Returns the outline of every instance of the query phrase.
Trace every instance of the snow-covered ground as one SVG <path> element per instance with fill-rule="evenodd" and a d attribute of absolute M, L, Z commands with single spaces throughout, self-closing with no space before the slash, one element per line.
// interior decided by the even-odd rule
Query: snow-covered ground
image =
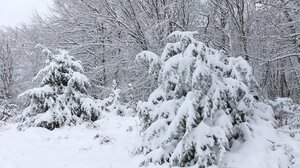
<path fill-rule="evenodd" d="M 289 134 L 280 131 L 269 127 L 259 126 L 254 126 L 254 133 L 253 137 L 249 138 L 244 144 L 238 144 L 235 146 L 233 146 L 230 152 L 227 156 L 229 168 L 300 168 L 300 136 L 298 135 L 293 138 L 289 136 Z"/>
<path fill-rule="evenodd" d="M 41 128 L 30 128 L 24 131 L 18 131 L 15 124 L 9 124 L 0 126 L 0 168 L 96 168 L 137 168 L 144 157 L 131 155 L 133 150 L 139 141 L 139 121 L 137 117 L 122 117 L 111 114 L 110 113 L 96 123 L 96 127 L 87 126 L 65 127 L 51 131 Z M 237 144 L 227 156 L 230 166 L 224 166 L 228 168 L 287 168 L 288 162 L 294 162 L 293 168 L 300 168 L 300 136 L 297 135 L 293 138 L 288 136 L 273 129 L 260 127 L 255 129 L 257 134 L 243 145 Z M 150 168 L 168 168 L 167 164 L 163 166 L 159 165 L 155 166 L 151 164 Z"/>
<path fill-rule="evenodd" d="M 138 141 L 138 126 L 137 128 L 138 119 L 131 117 L 121 117 L 113 115 L 108 116 L 106 116 L 96 123 L 97 128 L 87 128 L 86 126 L 66 127 L 52 131 L 41 128 L 30 128 L 24 131 L 17 131 L 16 125 L 7 125 L 1 128 L 0 135 L 0 168 L 85 168 L 133 168 L 137 167 L 141 159 L 137 156 L 130 154 Z"/>

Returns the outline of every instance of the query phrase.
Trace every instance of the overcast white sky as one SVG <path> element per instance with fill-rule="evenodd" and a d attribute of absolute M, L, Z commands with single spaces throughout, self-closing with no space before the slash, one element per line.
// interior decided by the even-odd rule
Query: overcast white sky
<path fill-rule="evenodd" d="M 44 14 L 48 12 L 48 6 L 51 5 L 52 0 L 0 0 L 0 25 L 5 26 L 17 26 L 18 24 L 28 22 L 30 17 L 35 11 L 35 10 L 42 14 Z"/>

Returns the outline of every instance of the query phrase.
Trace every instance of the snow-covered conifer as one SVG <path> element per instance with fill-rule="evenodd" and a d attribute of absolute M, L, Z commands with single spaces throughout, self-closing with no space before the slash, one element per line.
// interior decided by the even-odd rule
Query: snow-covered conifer
<path fill-rule="evenodd" d="M 117 88 L 118 84 L 116 80 L 113 80 L 112 83 L 112 89 L 111 89 L 112 91 L 110 95 L 105 99 L 103 100 L 105 105 L 105 106 L 109 112 L 118 112 L 119 109 L 121 105 L 120 102 L 120 94 L 121 90 Z"/>
<path fill-rule="evenodd" d="M 44 127 L 51 130 L 65 125 L 74 125 L 82 122 L 83 121 L 96 121 L 100 116 L 101 106 L 97 104 L 93 98 L 89 96 L 87 90 L 90 85 L 88 79 L 83 73 L 83 69 L 80 61 L 76 61 L 74 57 L 69 55 L 67 51 L 62 50 L 58 51 L 58 54 L 54 54 L 45 48 L 43 52 L 48 56 L 45 67 L 39 71 L 34 80 L 40 81 L 40 85 L 38 88 L 34 88 L 24 92 L 19 96 L 26 96 L 30 98 L 30 105 L 26 108 L 24 110 L 21 117 L 22 122 L 20 126 L 24 126 L 29 127 L 33 126 Z"/>
<path fill-rule="evenodd" d="M 133 113 L 133 111 L 131 107 L 129 105 L 129 107 L 122 104 L 120 98 L 121 100 L 120 95 L 121 91 L 118 87 L 118 84 L 116 80 L 113 80 L 112 83 L 112 93 L 106 98 L 102 101 L 102 104 L 104 104 L 106 111 L 112 112 L 118 115 L 122 115 L 121 116 L 128 114 Z"/>
<path fill-rule="evenodd" d="M 221 51 L 217 51 L 194 39 L 195 32 L 173 32 L 168 38 L 173 39 L 174 43 L 168 43 L 160 57 L 150 51 L 145 51 L 137 55 L 137 59 L 142 59 L 141 62 L 149 62 L 150 75 L 157 74 L 158 82 L 158 87 L 150 96 L 147 102 L 139 102 L 138 107 L 138 111 L 143 124 L 142 134 L 143 138 L 141 145 L 137 148 L 137 152 L 145 153 L 146 159 L 142 164 L 146 165 L 150 162 L 162 164 L 168 162 L 173 166 L 192 166 L 204 168 L 223 164 L 224 153 L 229 150 L 234 141 L 245 142 L 251 134 L 251 125 L 257 120 L 261 119 L 260 115 L 265 114 L 264 119 L 267 120 L 272 119 L 271 113 L 264 114 L 263 111 L 270 111 L 270 107 L 257 99 L 254 95 L 257 84 L 252 73 L 252 69 L 247 62 L 241 57 L 236 58 L 227 56 Z"/>

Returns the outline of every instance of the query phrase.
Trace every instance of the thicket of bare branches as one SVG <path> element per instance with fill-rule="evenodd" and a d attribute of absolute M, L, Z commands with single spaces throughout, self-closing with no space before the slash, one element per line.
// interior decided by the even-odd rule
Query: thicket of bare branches
<path fill-rule="evenodd" d="M 165 40 L 167 35 L 176 30 L 198 31 L 200 40 L 210 47 L 219 49 L 233 56 L 243 56 L 254 68 L 255 74 L 266 95 L 272 99 L 279 97 L 291 97 L 294 101 L 299 102 L 300 88 L 300 2 L 296 0 L 209 0 L 205 1 L 193 0 L 139 0 L 135 1 L 127 0 L 54 0 L 54 5 L 50 16 L 43 18 L 36 14 L 30 24 L 22 25 L 17 28 L 3 28 L 0 32 L 0 63 L 1 95 L 4 99 L 14 100 L 19 93 L 33 86 L 30 80 L 42 65 L 44 58 L 38 56 L 39 50 L 35 45 L 40 44 L 51 49 L 59 48 L 68 50 L 83 62 L 85 70 L 92 83 L 91 93 L 96 97 L 102 98 L 108 96 L 113 79 L 117 81 L 121 90 L 123 101 L 127 102 L 146 98 L 156 85 L 154 80 L 147 77 L 145 65 L 135 62 L 135 55 L 143 50 L 150 50 L 159 53 L 167 42 Z"/>

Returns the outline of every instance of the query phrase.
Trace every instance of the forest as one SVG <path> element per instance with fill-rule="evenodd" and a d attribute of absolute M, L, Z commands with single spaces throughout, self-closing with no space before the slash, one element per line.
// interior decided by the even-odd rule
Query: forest
<path fill-rule="evenodd" d="M 155 167 L 222 168 L 300 168 L 300 14 L 300 0 L 53 0 L 46 17 L 35 11 L 30 20 L 15 27 L 0 26 L 0 168 L 64 168 L 116 168 Z"/>

